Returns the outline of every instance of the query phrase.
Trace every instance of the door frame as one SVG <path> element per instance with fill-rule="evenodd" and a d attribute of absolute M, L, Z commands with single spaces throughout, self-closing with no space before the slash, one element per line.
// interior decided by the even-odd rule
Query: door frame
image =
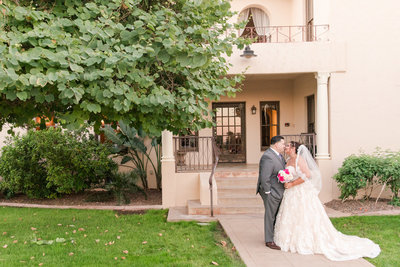
<path fill-rule="evenodd" d="M 241 139 L 243 150 L 242 155 L 243 153 L 244 159 L 243 161 L 233 162 L 219 162 L 222 163 L 247 163 L 247 157 L 246 126 L 246 102 L 244 101 L 237 101 L 233 102 L 213 102 L 212 105 L 212 109 L 214 112 L 213 121 L 216 126 L 216 113 L 215 111 L 217 107 L 229 107 L 232 105 L 243 105 L 243 107 L 241 111 L 241 117 L 240 115 L 241 121 Z M 212 134 L 215 141 L 216 139 L 216 128 L 214 125 L 212 128 Z M 238 106 L 232 106 L 235 108 Z"/>

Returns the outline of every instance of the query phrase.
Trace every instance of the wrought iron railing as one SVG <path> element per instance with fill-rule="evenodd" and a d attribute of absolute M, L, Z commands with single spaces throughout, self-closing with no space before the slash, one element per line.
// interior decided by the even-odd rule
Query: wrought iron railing
<path fill-rule="evenodd" d="M 213 153 L 214 161 L 211 174 L 210 173 L 209 181 L 210 199 L 210 214 L 212 218 L 213 216 L 213 177 L 219 160 L 220 152 L 219 148 L 218 148 L 214 139 L 213 137 L 212 139 Z"/>
<path fill-rule="evenodd" d="M 255 39 L 255 43 L 279 43 L 302 42 L 306 42 L 329 41 L 329 25 L 302 25 L 300 26 L 276 26 L 254 27 L 246 27 L 242 29 L 237 30 L 237 36 L 248 38 Z"/>
<path fill-rule="evenodd" d="M 185 136 L 173 137 L 174 143 L 175 167 L 176 172 L 192 172 L 211 171 L 209 179 L 210 201 L 210 212 L 213 217 L 213 177 L 219 160 L 220 152 L 213 137 Z"/>
<path fill-rule="evenodd" d="M 213 167 L 215 160 L 213 144 L 214 140 L 213 137 L 186 136 L 185 136 L 173 137 L 174 142 L 175 168 L 176 172 L 196 172 L 211 171 Z"/>
<path fill-rule="evenodd" d="M 297 142 L 306 146 L 314 158 L 315 158 L 316 152 L 316 141 L 315 134 L 313 133 L 303 133 L 305 134 L 293 135 L 282 135 L 285 139 L 285 143 L 289 143 L 289 142 L 293 141 Z"/>

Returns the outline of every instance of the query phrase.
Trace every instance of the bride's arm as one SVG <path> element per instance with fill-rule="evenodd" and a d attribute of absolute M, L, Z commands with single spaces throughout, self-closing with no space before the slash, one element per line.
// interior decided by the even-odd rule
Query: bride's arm
<path fill-rule="evenodd" d="M 300 169 L 301 172 L 301 174 L 302 172 L 306 179 L 310 177 L 310 172 L 308 168 L 306 163 L 303 158 L 300 157 L 298 160 L 298 165 Z M 305 180 L 300 177 L 299 178 L 291 182 L 283 184 L 285 185 L 283 186 L 287 189 L 297 185 L 302 184 Z"/>
<path fill-rule="evenodd" d="M 299 178 L 291 182 L 286 183 L 285 182 L 284 187 L 287 189 L 300 184 L 304 182 L 304 180 L 303 179 L 299 177 Z"/>

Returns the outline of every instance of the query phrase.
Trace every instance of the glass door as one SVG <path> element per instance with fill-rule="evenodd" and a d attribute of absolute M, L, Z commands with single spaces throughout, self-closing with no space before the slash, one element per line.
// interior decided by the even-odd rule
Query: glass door
<path fill-rule="evenodd" d="M 213 128 L 213 135 L 217 145 L 221 152 L 219 162 L 240 163 L 246 163 L 245 130 L 245 102 L 231 102 L 229 103 L 213 103 L 213 109 L 215 113 L 214 119 L 215 125 Z"/>

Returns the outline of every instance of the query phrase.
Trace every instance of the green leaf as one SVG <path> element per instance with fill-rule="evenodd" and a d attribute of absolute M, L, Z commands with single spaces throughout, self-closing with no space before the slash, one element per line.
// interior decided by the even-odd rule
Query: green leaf
<path fill-rule="evenodd" d="M 80 73 L 84 71 L 84 69 L 80 66 L 76 64 L 72 63 L 69 64 L 71 65 L 69 65 L 72 71 Z"/>
<path fill-rule="evenodd" d="M 100 113 L 101 111 L 101 106 L 98 104 L 93 103 L 89 103 L 87 106 L 87 110 L 90 112 L 96 113 Z"/>
<path fill-rule="evenodd" d="M 28 11 L 23 7 L 19 6 L 15 8 L 14 11 L 15 18 L 20 21 L 24 20 L 26 15 L 28 14 Z"/>
<path fill-rule="evenodd" d="M 45 96 L 45 100 L 50 103 L 51 102 L 55 101 L 53 100 L 55 99 L 53 94 L 50 94 Z"/>
<path fill-rule="evenodd" d="M 120 164 L 124 164 L 132 160 L 132 157 L 128 156 L 124 156 L 122 159 Z"/>
<path fill-rule="evenodd" d="M 191 60 L 186 53 L 179 53 L 177 57 L 176 58 L 177 62 L 180 63 L 181 66 L 184 67 L 188 66 L 190 64 Z"/>
<path fill-rule="evenodd" d="M 28 96 L 27 92 L 17 92 L 16 95 L 19 99 L 23 101 L 27 99 L 28 97 Z"/>
<path fill-rule="evenodd" d="M 11 78 L 13 81 L 17 81 L 18 80 L 18 76 L 15 72 L 15 70 L 11 68 L 8 68 L 4 70 L 6 71 L 6 72 L 9 78 Z"/>

